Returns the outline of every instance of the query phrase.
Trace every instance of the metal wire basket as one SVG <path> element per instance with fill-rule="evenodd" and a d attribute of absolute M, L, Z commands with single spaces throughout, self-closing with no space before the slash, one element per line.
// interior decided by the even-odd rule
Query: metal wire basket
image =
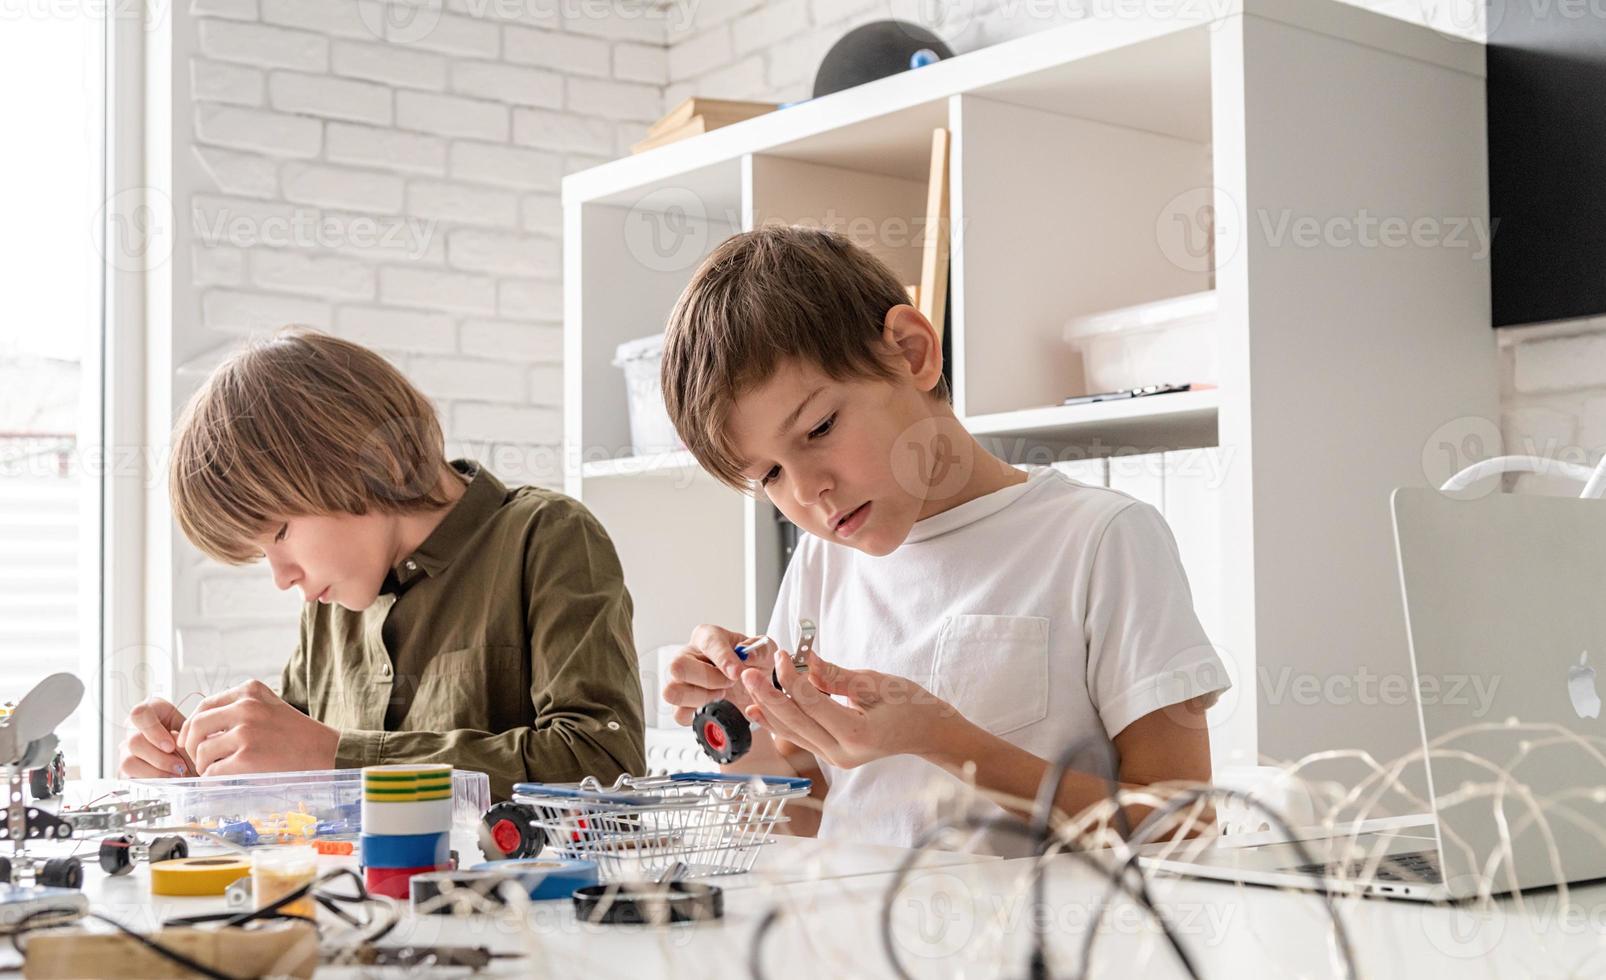
<path fill-rule="evenodd" d="M 544 832 L 549 852 L 565 858 L 596 861 L 602 880 L 655 877 L 675 866 L 677 875 L 689 878 L 748 872 L 773 829 L 787 820 L 781 814 L 787 801 L 808 794 L 811 784 L 809 779 L 710 773 L 676 773 L 649 777 L 622 776 L 607 789 L 591 776 L 577 784 L 520 783 L 514 786 L 514 800 L 534 810 L 533 826 Z"/>

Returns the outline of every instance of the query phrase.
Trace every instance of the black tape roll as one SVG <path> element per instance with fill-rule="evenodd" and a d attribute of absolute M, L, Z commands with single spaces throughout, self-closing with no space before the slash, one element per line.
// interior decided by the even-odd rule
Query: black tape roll
<path fill-rule="evenodd" d="M 573 898 L 576 914 L 581 921 L 612 924 L 649 925 L 715 920 L 723 917 L 722 891 L 719 887 L 695 882 L 676 881 L 665 884 L 646 882 L 629 882 L 593 885 L 575 890 Z"/>
<path fill-rule="evenodd" d="M 478 913 L 486 911 L 488 906 L 503 906 L 507 903 L 499 893 L 502 884 L 508 882 L 518 883 L 516 878 L 503 873 L 487 871 L 445 871 L 424 873 L 412 876 L 409 881 L 411 901 L 415 912 L 427 904 L 431 913 L 445 915 Z"/>

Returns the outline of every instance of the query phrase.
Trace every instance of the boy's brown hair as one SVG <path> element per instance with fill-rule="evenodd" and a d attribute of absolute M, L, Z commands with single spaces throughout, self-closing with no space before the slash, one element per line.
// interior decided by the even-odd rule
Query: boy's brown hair
<path fill-rule="evenodd" d="M 665 405 L 679 436 L 699 463 L 720 481 L 737 489 L 751 489 L 741 472 L 743 463 L 726 434 L 728 416 L 739 393 L 768 379 L 785 359 L 800 359 L 836 380 L 897 380 L 883 337 L 887 311 L 910 302 L 906 289 L 884 263 L 837 232 L 774 223 L 726 239 L 702 262 L 670 314 L 660 374 Z M 936 395 L 947 399 L 946 382 L 940 382 Z"/>
<path fill-rule="evenodd" d="M 211 558 L 238 565 L 261 557 L 251 540 L 263 534 L 276 517 L 342 513 L 397 512 L 442 507 L 448 503 L 438 487 L 445 458 L 443 434 L 431 403 L 386 360 L 368 348 L 306 328 L 290 327 L 235 354 L 217 368 L 184 410 L 176 429 L 169 478 L 173 510 L 187 538 Z"/>

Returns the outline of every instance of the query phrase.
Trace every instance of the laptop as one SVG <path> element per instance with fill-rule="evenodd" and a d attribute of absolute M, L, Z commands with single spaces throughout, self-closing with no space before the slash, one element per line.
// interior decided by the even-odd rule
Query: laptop
<path fill-rule="evenodd" d="M 1425 765 L 1432 813 L 1294 831 L 1310 859 L 1302 861 L 1286 835 L 1271 833 L 1219 838 L 1200 849 L 1174 843 L 1143 848 L 1145 867 L 1183 875 L 1273 886 L 1440 901 L 1606 878 L 1606 731 L 1596 677 L 1606 663 L 1606 500 L 1503 494 L 1460 500 L 1426 488 L 1401 488 L 1390 498 L 1422 742 L 1431 749 Z M 1470 697 L 1474 679 L 1482 682 L 1482 696 Z"/>

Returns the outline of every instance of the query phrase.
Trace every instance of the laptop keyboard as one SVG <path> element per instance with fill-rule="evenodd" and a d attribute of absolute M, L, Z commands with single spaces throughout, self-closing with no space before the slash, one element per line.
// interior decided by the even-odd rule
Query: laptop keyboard
<path fill-rule="evenodd" d="M 1378 881 L 1416 883 L 1442 883 L 1443 879 L 1436 851 L 1421 851 L 1387 856 L 1380 860 L 1371 878 Z M 1303 874 L 1316 874 L 1331 878 L 1355 880 L 1365 875 L 1369 861 L 1357 859 L 1345 867 L 1335 863 L 1300 865 L 1291 870 Z"/>

